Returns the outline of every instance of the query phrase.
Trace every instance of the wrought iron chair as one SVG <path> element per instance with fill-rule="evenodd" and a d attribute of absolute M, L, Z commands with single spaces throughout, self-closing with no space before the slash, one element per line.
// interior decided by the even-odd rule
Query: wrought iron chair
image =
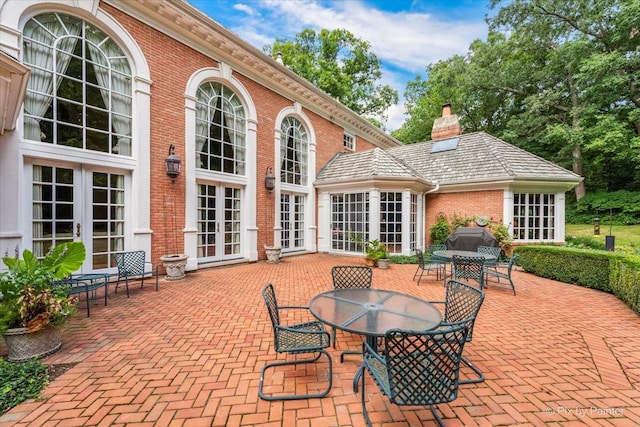
<path fill-rule="evenodd" d="M 371 288 L 372 280 L 373 271 L 371 267 L 365 266 L 334 266 L 331 270 L 334 289 L 363 288 Z M 362 351 L 348 350 L 342 353 L 340 357 L 341 364 L 344 360 L 344 354 L 362 354 Z M 336 328 L 332 328 L 332 334 L 333 346 L 335 349 L 336 339 Z"/>
<path fill-rule="evenodd" d="M 481 290 L 468 284 L 453 280 L 449 280 L 446 285 L 445 301 L 430 301 L 435 304 L 444 304 L 444 311 L 443 320 L 440 326 L 462 322 L 468 327 L 468 334 L 466 340 L 470 343 L 472 339 L 474 324 L 485 297 L 485 293 Z M 470 368 L 477 374 L 477 378 L 460 380 L 460 384 L 478 383 L 484 381 L 484 373 L 463 355 L 462 362 Z"/>
<path fill-rule="evenodd" d="M 478 282 L 480 289 L 483 289 L 484 285 L 484 278 L 485 274 L 484 267 L 485 258 L 481 256 L 470 256 L 452 255 L 452 262 L 453 267 L 452 274 L 452 278 L 458 280 L 462 279 L 466 281 L 473 280 Z"/>
<path fill-rule="evenodd" d="M 515 287 L 511 277 L 511 273 L 514 265 L 518 257 L 518 254 L 513 254 L 509 259 L 508 263 L 498 263 L 490 268 L 485 267 L 485 283 L 495 278 L 497 282 L 500 283 L 500 279 L 507 279 L 515 297 L 516 294 Z"/>
<path fill-rule="evenodd" d="M 441 261 L 433 260 L 431 254 L 426 258 L 424 252 L 420 249 L 416 248 L 415 250 L 418 262 L 418 266 L 415 273 L 414 272 L 413 281 L 418 275 L 418 286 L 422 278 L 423 274 L 428 274 L 432 271 L 436 270 L 436 278 L 439 280 L 444 269 L 444 265 Z"/>
<path fill-rule="evenodd" d="M 129 297 L 129 289 L 128 282 L 130 278 L 134 279 L 138 278 L 141 279 L 141 288 L 143 287 L 145 277 L 155 278 L 155 284 L 156 292 L 158 289 L 158 266 L 154 263 L 146 261 L 146 252 L 141 250 L 139 251 L 135 251 L 115 253 L 113 256 L 118 270 L 118 274 L 115 290 L 116 294 L 121 279 L 124 277 L 127 297 Z"/>
<path fill-rule="evenodd" d="M 436 404 L 450 402 L 456 399 L 458 393 L 460 364 L 464 345 L 467 339 L 468 327 L 463 321 L 457 324 L 442 326 L 430 331 L 410 331 L 395 329 L 387 331 L 384 338 L 384 351 L 383 355 L 377 353 L 368 343 L 364 343 L 364 368 L 370 374 L 382 393 L 388 397 L 391 403 L 402 406 L 428 405 L 439 425 L 443 426 L 443 420 L 436 411 Z M 365 375 L 361 377 L 361 399 L 364 417 L 368 426 L 372 425 L 366 408 Z"/>
<path fill-rule="evenodd" d="M 280 323 L 280 311 L 286 309 L 304 309 L 308 311 L 308 307 L 298 306 L 278 306 L 273 284 L 268 284 L 263 288 L 262 295 L 268 310 L 274 333 L 274 348 L 277 353 L 286 353 L 292 355 L 318 353 L 312 358 L 300 359 L 278 362 L 272 362 L 264 365 L 260 374 L 258 394 L 260 398 L 268 401 L 285 400 L 295 400 L 324 397 L 330 392 L 332 385 L 332 358 L 325 349 L 330 346 L 330 336 L 320 321 L 313 321 L 285 326 Z M 328 387 L 322 392 L 315 394 L 277 395 L 265 395 L 263 390 L 265 371 L 273 367 L 312 363 L 316 362 L 323 354 L 328 358 Z"/>
<path fill-rule="evenodd" d="M 500 257 L 502 253 L 502 249 L 500 247 L 482 246 L 478 246 L 477 251 L 478 253 L 490 255 L 495 256 L 495 259 L 485 259 L 484 265 L 485 269 L 490 268 L 494 268 L 498 264 Z"/>

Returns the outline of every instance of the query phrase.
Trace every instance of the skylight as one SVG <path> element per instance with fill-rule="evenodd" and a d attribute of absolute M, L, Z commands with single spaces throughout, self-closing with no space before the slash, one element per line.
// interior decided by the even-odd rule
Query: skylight
<path fill-rule="evenodd" d="M 435 141 L 432 146 L 431 153 L 435 153 L 453 150 L 457 148 L 458 143 L 460 139 L 459 137 L 455 138 L 451 138 L 443 140 Z"/>

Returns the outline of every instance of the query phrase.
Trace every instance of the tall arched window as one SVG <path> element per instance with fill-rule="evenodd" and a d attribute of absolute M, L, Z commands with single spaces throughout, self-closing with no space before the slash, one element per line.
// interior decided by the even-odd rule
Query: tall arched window
<path fill-rule="evenodd" d="M 308 149 L 308 138 L 306 130 L 300 121 L 293 117 L 289 116 L 282 121 L 281 128 L 281 133 L 282 137 L 281 144 L 281 181 L 285 183 L 300 185 L 307 185 Z"/>
<path fill-rule="evenodd" d="M 217 82 L 207 82 L 200 86 L 197 93 L 196 112 L 196 164 L 203 169 L 239 175 L 245 175 L 246 159 L 246 120 L 244 108 L 239 99 L 232 90 Z"/>
<path fill-rule="evenodd" d="M 129 61 L 117 43 L 103 32 L 82 19 L 59 13 L 46 13 L 34 17 L 27 22 L 23 31 L 24 63 L 32 68 L 24 103 L 24 135 L 25 139 L 101 152 L 131 156 L 132 106 L 131 71 Z"/>

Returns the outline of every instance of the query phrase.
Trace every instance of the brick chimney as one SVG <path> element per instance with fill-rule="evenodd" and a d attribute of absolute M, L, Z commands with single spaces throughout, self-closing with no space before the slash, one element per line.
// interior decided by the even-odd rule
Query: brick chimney
<path fill-rule="evenodd" d="M 451 104 L 444 104 L 442 107 L 442 117 L 436 119 L 434 122 L 431 134 L 431 140 L 438 140 L 445 139 L 461 135 L 462 133 L 457 114 L 451 114 Z"/>

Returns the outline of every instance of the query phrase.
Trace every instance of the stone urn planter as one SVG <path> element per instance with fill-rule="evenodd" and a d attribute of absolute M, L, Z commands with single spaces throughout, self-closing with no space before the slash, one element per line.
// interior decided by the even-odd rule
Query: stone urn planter
<path fill-rule="evenodd" d="M 179 280 L 185 278 L 185 268 L 187 263 L 188 255 L 184 254 L 171 254 L 169 255 L 165 255 L 160 258 L 166 270 L 166 280 Z"/>
<path fill-rule="evenodd" d="M 264 246 L 267 257 L 267 262 L 270 263 L 277 263 L 280 261 L 281 255 L 281 247 L 277 246 L 270 246 L 266 245 Z"/>
<path fill-rule="evenodd" d="M 385 258 L 382 258 L 377 260 L 377 267 L 381 269 L 388 269 L 389 267 L 389 259 Z"/>
<path fill-rule="evenodd" d="M 41 358 L 50 355 L 60 349 L 61 345 L 61 333 L 58 327 L 51 325 L 47 326 L 34 332 L 29 332 L 27 328 L 15 328 L 7 329 L 3 335 L 5 341 L 8 349 L 8 360 L 14 362 L 21 362 L 29 360 L 33 358 Z"/>

